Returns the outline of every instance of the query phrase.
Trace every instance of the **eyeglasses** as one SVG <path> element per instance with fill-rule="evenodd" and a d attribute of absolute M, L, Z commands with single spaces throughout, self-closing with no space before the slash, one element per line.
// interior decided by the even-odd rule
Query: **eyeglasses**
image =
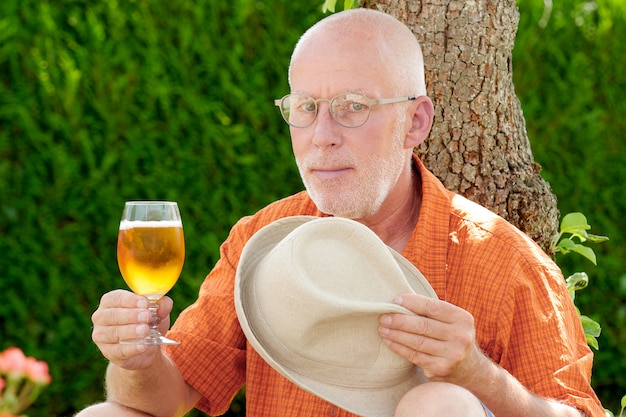
<path fill-rule="evenodd" d="M 275 105 L 279 107 L 282 117 L 289 125 L 299 128 L 305 128 L 311 125 L 316 120 L 319 110 L 319 103 L 324 101 L 329 103 L 331 115 L 336 122 L 342 126 L 350 128 L 354 128 L 362 126 L 368 120 L 372 106 L 416 100 L 417 96 L 407 96 L 394 98 L 380 99 L 371 99 L 362 94 L 356 93 L 346 93 L 338 95 L 330 99 L 321 98 L 315 99 L 308 95 L 299 93 L 291 93 L 280 99 L 275 100 Z"/>

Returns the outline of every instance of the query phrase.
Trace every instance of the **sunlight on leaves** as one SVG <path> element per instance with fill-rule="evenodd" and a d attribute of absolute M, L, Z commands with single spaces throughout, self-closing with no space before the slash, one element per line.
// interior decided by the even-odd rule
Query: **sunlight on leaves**
<path fill-rule="evenodd" d="M 335 12 L 335 10 L 336 0 L 325 0 L 323 5 L 322 8 L 323 13 L 327 13 L 329 11 L 333 13 Z"/>
<path fill-rule="evenodd" d="M 322 7 L 323 14 L 329 12 L 334 13 L 336 10 L 336 0 L 324 0 Z M 343 6 L 344 10 L 354 9 L 359 7 L 359 3 L 358 0 L 344 0 Z"/>

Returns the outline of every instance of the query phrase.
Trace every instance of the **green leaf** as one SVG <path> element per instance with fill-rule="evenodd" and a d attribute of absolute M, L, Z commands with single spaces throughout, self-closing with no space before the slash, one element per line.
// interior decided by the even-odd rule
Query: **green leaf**
<path fill-rule="evenodd" d="M 581 244 L 578 244 L 569 238 L 563 238 L 556 246 L 556 251 L 561 253 L 566 254 L 570 252 L 574 252 L 579 254 L 583 256 L 589 260 L 596 266 L 596 256 L 594 251 L 590 248 Z"/>
<path fill-rule="evenodd" d="M 586 340 L 587 344 L 597 350 L 599 350 L 599 346 L 596 338 L 592 336 L 588 335 L 585 335 Z"/>
<path fill-rule="evenodd" d="M 614 415 L 610 410 L 606 409 L 604 409 L 605 413 L 605 417 L 614 417 Z"/>
<path fill-rule="evenodd" d="M 355 9 L 353 8 L 358 8 L 359 4 L 359 1 L 357 0 L 344 0 L 344 10 Z"/>
<path fill-rule="evenodd" d="M 622 408 L 626 408 L 626 395 L 622 397 L 621 402 L 621 406 Z"/>
<path fill-rule="evenodd" d="M 336 10 L 336 1 L 338 0 L 325 0 L 321 10 L 325 13 L 329 11 L 333 14 Z M 354 9 L 359 7 L 359 1 L 357 0 L 344 0 L 343 5 L 344 10 Z"/>
<path fill-rule="evenodd" d="M 323 13 L 325 13 L 329 11 L 332 13 L 334 13 L 335 12 L 336 0 L 325 0 L 323 5 L 322 8 Z"/>
<path fill-rule="evenodd" d="M 568 213 L 562 220 L 560 230 L 561 234 L 567 233 L 571 234 L 571 238 L 576 237 L 582 242 L 586 241 L 588 236 L 587 232 L 591 227 L 587 222 L 586 217 L 581 213 Z"/>
<path fill-rule="evenodd" d="M 588 230 L 591 228 L 588 224 L 586 218 L 583 214 L 578 212 L 573 212 L 575 213 L 570 213 L 564 216 L 561 222 L 561 226 L 560 228 L 562 232 L 571 233 L 575 233 Z"/>
<path fill-rule="evenodd" d="M 601 332 L 601 328 L 600 324 L 595 321 L 587 316 L 581 314 L 580 318 L 585 334 L 594 337 L 599 337 Z"/>
<path fill-rule="evenodd" d="M 576 243 L 569 238 L 563 238 L 556 246 L 557 251 L 561 251 L 564 255 L 573 250 L 576 245 Z"/>
<path fill-rule="evenodd" d="M 578 272 L 571 275 L 566 279 L 566 283 L 568 291 L 577 291 L 585 288 L 588 284 L 589 280 L 588 275 L 584 272 Z"/>
<path fill-rule="evenodd" d="M 579 230 L 579 231 L 571 233 L 571 238 L 575 238 L 574 237 L 578 238 L 581 243 L 587 241 L 588 237 L 588 233 L 587 232 L 583 230 Z"/>
<path fill-rule="evenodd" d="M 572 251 L 577 253 L 583 256 L 589 260 L 595 265 L 597 265 L 595 252 L 590 248 L 583 245 L 577 244 L 576 244 L 572 250 Z"/>
<path fill-rule="evenodd" d="M 609 240 L 610 239 L 606 236 L 590 234 L 587 235 L 589 241 L 593 243 L 601 243 Z"/>

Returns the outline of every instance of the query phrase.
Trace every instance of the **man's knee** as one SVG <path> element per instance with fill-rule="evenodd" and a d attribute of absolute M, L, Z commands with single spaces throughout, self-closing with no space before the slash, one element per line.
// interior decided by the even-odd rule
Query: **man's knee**
<path fill-rule="evenodd" d="M 486 414 L 479 400 L 469 391 L 459 386 L 452 384 L 440 382 L 429 382 L 415 387 L 405 394 L 396 407 L 395 417 L 409 417 L 426 415 L 436 417 L 485 417 Z"/>
<path fill-rule="evenodd" d="M 128 408 L 116 403 L 110 402 L 102 402 L 104 403 L 95 404 L 88 407 L 76 414 L 75 417 L 151 417 L 150 415 Z"/>

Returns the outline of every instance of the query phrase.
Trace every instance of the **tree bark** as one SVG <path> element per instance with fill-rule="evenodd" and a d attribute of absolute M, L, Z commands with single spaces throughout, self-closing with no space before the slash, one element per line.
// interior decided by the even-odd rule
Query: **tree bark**
<path fill-rule="evenodd" d="M 540 175 L 540 166 L 534 161 L 521 107 L 515 92 L 512 77 L 512 53 L 519 20 L 519 13 L 514 0 L 470 0 L 464 1 L 442 0 L 361 0 L 361 7 L 373 8 L 395 16 L 412 30 L 421 44 L 424 56 L 428 93 L 435 105 L 435 121 L 430 137 L 416 151 L 425 164 L 448 188 L 492 210 L 526 233 L 547 252 L 551 238 L 558 230 L 558 218 L 557 201 L 549 185 Z"/>

